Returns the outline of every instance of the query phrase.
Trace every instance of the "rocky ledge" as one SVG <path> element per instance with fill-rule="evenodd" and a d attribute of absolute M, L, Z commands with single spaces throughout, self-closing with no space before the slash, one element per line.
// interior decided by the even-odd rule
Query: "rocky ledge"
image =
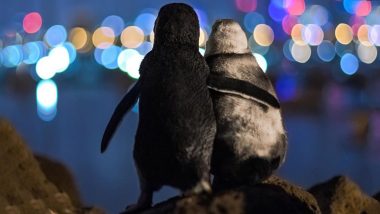
<path fill-rule="evenodd" d="M 178 196 L 157 204 L 153 207 L 140 213 L 147 214 L 181 213 L 212 213 L 216 214 L 241 213 L 264 213 L 268 214 L 277 213 L 293 214 L 302 213 L 311 213 L 336 214 L 344 213 L 367 214 L 380 214 L 380 192 L 372 197 L 365 194 L 355 183 L 345 176 L 337 176 L 323 183 L 318 184 L 307 190 L 278 177 L 273 176 L 263 182 L 252 186 L 245 186 L 212 194 L 204 194 L 182 197 Z M 4 120 L 0 120 L 0 173 L 0 213 L 13 214 L 31 213 L 35 214 L 58 213 L 83 213 L 98 214 L 106 212 L 95 208 L 84 208 L 71 175 L 64 165 L 44 157 L 33 155 L 12 126 Z"/>

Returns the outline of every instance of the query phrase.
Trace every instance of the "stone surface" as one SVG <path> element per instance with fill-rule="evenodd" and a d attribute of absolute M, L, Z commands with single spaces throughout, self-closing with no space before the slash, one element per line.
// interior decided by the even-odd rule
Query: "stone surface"
<path fill-rule="evenodd" d="M 99 214 L 104 212 L 93 208 L 83 209 L 75 205 L 69 195 L 63 191 L 71 189 L 63 187 L 59 188 L 51 181 L 45 175 L 38 162 L 32 153 L 27 147 L 16 131 L 7 121 L 0 118 L 0 196 L 0 214 L 27 214 L 31 213 L 35 214 L 58 213 L 84 213 Z M 44 162 L 42 165 L 44 169 L 53 172 L 62 172 L 62 168 L 54 169 L 55 164 Z M 52 174 L 48 177 L 52 178 Z M 63 178 L 68 175 L 64 175 Z"/>
<path fill-rule="evenodd" d="M 170 199 L 155 206 L 152 209 L 142 212 L 143 214 L 180 213 L 188 214 L 193 213 L 212 213 L 216 214 L 237 213 L 266 213 L 270 214 L 279 213 L 290 213 L 294 214 L 299 213 L 321 213 L 318 207 L 317 202 L 311 194 L 299 187 L 277 177 L 272 177 L 263 183 L 252 186 L 244 186 L 236 189 L 228 190 L 210 195 L 205 194 L 186 197 L 178 197 Z"/>
<path fill-rule="evenodd" d="M 314 186 L 308 191 L 313 194 L 317 200 L 322 213 L 331 214 L 345 213 L 372 214 L 380 214 L 380 203 L 373 198 L 363 193 L 361 189 L 352 181 L 348 178 L 344 176 L 337 176 L 323 183 Z"/>

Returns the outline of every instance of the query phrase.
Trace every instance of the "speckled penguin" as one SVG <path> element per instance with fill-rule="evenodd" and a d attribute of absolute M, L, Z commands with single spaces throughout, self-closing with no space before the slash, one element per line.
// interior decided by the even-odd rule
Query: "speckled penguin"
<path fill-rule="evenodd" d="M 186 192 L 210 191 L 209 177 L 211 153 L 216 130 L 216 125 L 212 102 L 207 85 L 207 78 L 209 74 L 207 63 L 199 52 L 198 40 L 199 36 L 199 24 L 197 16 L 193 9 L 185 4 L 176 3 L 166 5 L 160 9 L 154 28 L 155 38 L 153 49 L 145 57 L 140 66 L 140 79 L 135 86 L 120 103 L 107 128 L 102 144 L 102 150 L 104 151 L 120 119 L 136 100 L 136 95 L 139 96 L 139 122 L 134 144 L 134 157 L 139 177 L 141 192 L 137 204 L 128 207 L 127 211 L 137 211 L 151 206 L 153 192 L 159 189 L 164 185 L 169 185 Z"/>
<path fill-rule="evenodd" d="M 206 45 L 205 57 L 210 69 L 209 85 L 217 122 L 217 131 L 211 165 L 211 172 L 215 175 L 213 186 L 217 189 L 256 183 L 268 177 L 283 163 L 287 148 L 287 139 L 281 115 L 280 106 L 271 82 L 259 66 L 248 45 L 246 36 L 239 24 L 232 20 L 225 19 L 216 21 L 212 28 L 212 32 Z"/>

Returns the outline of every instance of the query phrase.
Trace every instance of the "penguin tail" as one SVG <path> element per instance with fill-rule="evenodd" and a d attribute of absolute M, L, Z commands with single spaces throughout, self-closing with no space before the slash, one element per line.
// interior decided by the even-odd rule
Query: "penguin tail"
<path fill-rule="evenodd" d="M 139 79 L 127 93 L 119 103 L 114 111 L 110 120 L 108 123 L 102 138 L 101 145 L 101 153 L 103 153 L 107 148 L 114 133 L 119 125 L 125 114 L 129 112 L 136 103 L 138 99 L 140 92 L 141 83 L 141 79 Z"/>

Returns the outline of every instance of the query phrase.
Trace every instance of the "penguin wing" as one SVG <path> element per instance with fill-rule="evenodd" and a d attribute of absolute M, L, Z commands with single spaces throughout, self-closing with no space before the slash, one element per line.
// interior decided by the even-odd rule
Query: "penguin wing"
<path fill-rule="evenodd" d="M 248 99 L 258 100 L 267 104 L 275 108 L 280 108 L 280 104 L 276 97 L 272 95 L 263 89 L 246 81 L 236 79 L 217 75 L 210 74 L 207 85 L 210 89 L 224 93 L 234 94 L 242 97 Z"/>
<path fill-rule="evenodd" d="M 125 114 L 129 112 L 131 109 L 136 103 L 138 99 L 140 93 L 141 81 L 141 77 L 126 94 L 117 106 L 110 120 L 107 125 L 105 132 L 104 132 L 101 144 L 101 153 L 103 153 L 107 148 L 111 139 L 119 124 L 123 118 Z"/>

